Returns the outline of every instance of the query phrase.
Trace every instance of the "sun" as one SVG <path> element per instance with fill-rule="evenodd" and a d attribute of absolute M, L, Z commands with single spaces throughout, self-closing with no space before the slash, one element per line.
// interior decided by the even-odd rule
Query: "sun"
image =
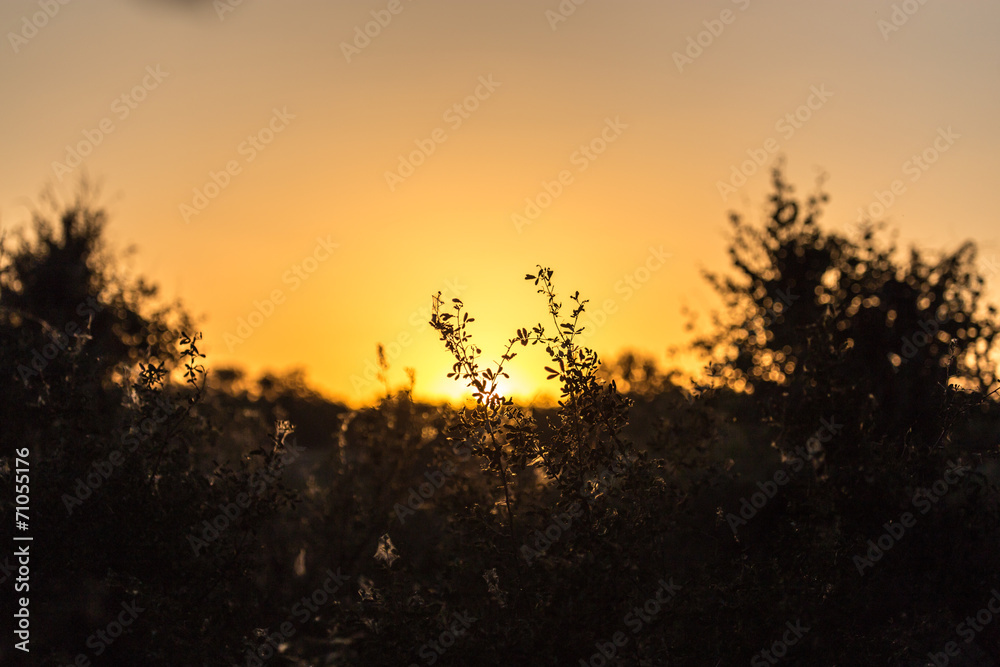
<path fill-rule="evenodd" d="M 488 370 L 497 371 L 498 361 L 506 351 L 513 356 L 503 363 L 503 371 L 507 376 L 497 378 L 495 393 L 506 398 L 512 398 L 518 405 L 539 407 L 554 404 L 555 398 L 559 393 L 559 385 L 557 381 L 547 379 L 548 374 L 543 368 L 548 364 L 554 363 L 540 346 L 511 343 L 509 335 L 505 331 L 495 328 L 483 327 L 479 330 L 478 321 L 469 327 L 475 340 L 484 349 L 476 357 L 475 361 L 480 374 Z M 455 359 L 446 350 L 434 349 L 432 353 L 425 354 L 421 360 L 422 366 L 427 372 L 418 375 L 415 392 L 430 401 L 444 401 L 455 406 L 465 405 L 474 401 L 471 389 L 466 381 L 447 377 L 448 372 L 453 371 Z"/>
<path fill-rule="evenodd" d="M 512 398 L 515 402 L 529 404 L 546 401 L 550 388 L 529 382 L 512 375 L 508 378 L 500 377 L 496 384 L 495 393 L 502 396 Z M 462 404 L 468 401 L 473 401 L 472 390 L 463 383 L 446 377 L 441 377 L 430 384 L 426 391 L 430 398 L 446 401 L 453 404 Z"/>

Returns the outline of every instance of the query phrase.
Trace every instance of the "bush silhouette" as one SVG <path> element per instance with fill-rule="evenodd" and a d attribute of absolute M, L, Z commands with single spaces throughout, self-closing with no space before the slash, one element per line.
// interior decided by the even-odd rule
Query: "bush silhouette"
<path fill-rule="evenodd" d="M 261 468 L 276 467 L 285 447 L 281 442 L 232 468 L 211 462 L 212 429 L 198 413 L 205 388 L 197 337 L 174 327 L 190 324 L 184 312 L 150 306 L 155 290 L 142 281 L 128 281 L 113 273 L 113 258 L 100 254 L 105 215 L 82 198 L 58 215 L 60 235 L 46 217 L 35 216 L 36 241 L 25 242 L 6 259 L 0 284 L 0 347 L 3 360 L 4 516 L 13 523 L 11 456 L 15 448 L 30 451 L 33 548 L 31 590 L 34 658 L 38 664 L 71 664 L 79 654 L 109 664 L 219 664 L 237 652 L 251 620 L 258 591 L 251 573 L 257 566 L 261 545 L 243 542 L 287 496 L 276 484 L 251 497 L 251 501 L 207 547 L 191 548 L 202 520 L 213 522 L 223 507 L 231 507 Z M 123 604 L 132 610 L 127 632 L 112 628 L 110 641 L 98 634 L 122 613 Z M 181 383 L 170 379 L 174 368 L 183 374 Z"/>
<path fill-rule="evenodd" d="M 734 521 L 736 537 L 754 535 L 740 556 L 742 566 L 763 578 L 750 597 L 761 608 L 787 607 L 789 616 L 812 617 L 825 631 L 813 634 L 797 653 L 827 660 L 834 656 L 847 663 L 895 660 L 922 645 L 943 647 L 962 612 L 996 585 L 997 562 L 987 546 L 997 536 L 996 481 L 981 474 L 983 461 L 997 459 L 996 355 L 997 310 L 982 303 L 983 279 L 976 266 L 976 248 L 971 242 L 934 260 L 915 248 L 900 262 L 895 244 L 881 244 L 875 224 L 864 227 L 856 240 L 820 229 L 818 220 L 827 197 L 821 192 L 801 202 L 776 168 L 768 218 L 760 229 L 734 215 L 731 253 L 735 277 L 708 276 L 735 316 L 697 344 L 713 354 L 720 380 L 751 395 L 767 438 L 784 462 L 795 461 L 806 444 L 811 465 L 782 491 L 780 502 L 766 508 L 773 518 L 765 530 Z M 907 510 L 921 518 L 905 545 L 861 576 L 854 558 Z M 920 491 L 930 487 L 957 463 L 970 471 L 944 503 L 925 516 L 915 510 Z M 826 443 L 812 438 L 825 418 L 841 426 Z M 978 640 L 997 646 L 992 631 Z M 792 584 L 795 594 L 781 589 Z"/>
<path fill-rule="evenodd" d="M 37 216 L 34 238 L 3 254 L 0 278 L 0 357 L 3 361 L 2 519 L 13 521 L 14 449 L 31 451 L 33 653 L 39 664 L 67 665 L 83 654 L 95 664 L 202 665 L 467 664 L 600 665 L 856 664 L 919 665 L 955 641 L 968 665 L 999 658 L 1000 624 L 986 624 L 966 643 L 955 627 L 984 607 L 1000 581 L 1000 493 L 997 486 L 996 311 L 984 303 L 973 243 L 938 256 L 912 249 L 905 258 L 874 224 L 852 237 L 820 228 L 825 193 L 799 200 L 778 169 L 762 226 L 732 217 L 731 273 L 709 275 L 728 313 L 694 342 L 709 370 L 689 387 L 645 357 L 630 353 L 608 364 L 579 341 L 588 301 L 576 292 L 563 301 L 546 266 L 525 276 L 543 319 L 515 330 L 493 365 L 474 341 L 476 322 L 460 300 L 434 300 L 431 323 L 455 361 L 449 374 L 474 392 L 464 409 L 421 403 L 411 383 L 353 411 L 322 398 L 298 372 L 249 378 L 240 369 L 205 370 L 199 338 L 181 307 L 157 305 L 154 287 L 116 272 L 118 259 L 103 249 L 104 214 L 84 197 L 54 217 Z M 520 406 L 497 391 L 512 358 L 527 345 L 546 349 L 546 373 L 561 389 L 557 406 Z M 97 655 L 91 637 L 119 615 L 123 603 L 143 611 Z"/>

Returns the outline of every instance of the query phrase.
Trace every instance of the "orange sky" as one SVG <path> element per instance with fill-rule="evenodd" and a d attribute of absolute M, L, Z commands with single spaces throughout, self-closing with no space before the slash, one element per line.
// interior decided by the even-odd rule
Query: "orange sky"
<path fill-rule="evenodd" d="M 203 318 L 209 363 L 240 363 L 251 369 L 305 367 L 312 381 L 333 396 L 356 403 L 378 388 L 363 377 L 381 340 L 388 348 L 395 384 L 414 366 L 423 393 L 450 393 L 449 358 L 425 321 L 432 293 L 459 294 L 477 319 L 475 331 L 488 357 L 517 329 L 545 320 L 545 302 L 522 277 L 539 263 L 555 268 L 557 288 L 589 297 L 598 322 L 588 342 L 605 355 L 633 346 L 666 361 L 665 348 L 686 341 L 682 304 L 704 311 L 713 301 L 698 269 L 723 267 L 727 211 L 760 212 L 774 155 L 785 154 L 792 183 L 808 190 L 820 168 L 830 175 L 827 224 L 847 229 L 863 207 L 879 214 L 876 192 L 898 190 L 885 213 L 905 240 L 940 248 L 970 237 L 982 242 L 986 259 L 997 253 L 995 179 L 1000 170 L 1000 5 L 994 2 L 675 2 L 384 0 L 361 2 L 226 0 L 200 3 L 109 0 L 100 3 L 10 0 L 1 4 L 3 105 L 0 211 L 5 228 L 26 221 L 32 201 L 47 183 L 68 194 L 82 170 L 101 179 L 112 218 L 110 237 L 117 246 L 138 245 L 134 265 Z M 515 364 L 509 389 L 529 396 L 541 386 L 541 364 Z"/>

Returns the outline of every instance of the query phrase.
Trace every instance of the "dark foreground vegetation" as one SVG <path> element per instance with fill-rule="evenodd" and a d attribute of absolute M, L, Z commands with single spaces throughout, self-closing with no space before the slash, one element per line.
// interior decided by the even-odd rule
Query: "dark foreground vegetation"
<path fill-rule="evenodd" d="M 709 361 L 707 377 L 690 390 L 639 357 L 604 365 L 577 340 L 584 296 L 557 291 L 552 270 L 540 267 L 526 277 L 525 328 L 517 331 L 502 359 L 484 359 L 472 338 L 476 326 L 460 302 L 436 303 L 432 324 L 454 357 L 453 378 L 474 388 L 478 401 L 463 411 L 416 402 L 409 387 L 392 391 L 371 407 L 354 410 L 325 401 L 294 374 L 251 379 L 236 370 L 204 372 L 197 334 L 180 306 L 154 307 L 156 289 L 123 273 L 102 246 L 104 215 L 87 200 L 36 223 L 31 239 L 5 240 L 0 279 L 0 354 L 3 446 L 0 461 L 4 535 L 14 530 L 16 449 L 30 452 L 31 594 L 16 593 L 11 540 L 0 547 L 5 618 L 0 663 L 50 665 L 172 665 L 989 665 L 1000 653 L 1000 510 L 998 490 L 997 311 L 981 302 L 984 271 L 971 242 L 949 253 L 899 252 L 875 226 L 847 236 L 818 226 L 825 195 L 799 198 L 777 172 L 763 225 L 732 218 L 731 273 L 709 277 L 725 301 L 725 311 L 695 343 Z M 559 407 L 529 410 L 491 391 L 508 358 L 534 344 L 547 349 L 552 382 L 562 388 Z M 9 600 L 31 595 L 31 654 L 15 651 Z"/>

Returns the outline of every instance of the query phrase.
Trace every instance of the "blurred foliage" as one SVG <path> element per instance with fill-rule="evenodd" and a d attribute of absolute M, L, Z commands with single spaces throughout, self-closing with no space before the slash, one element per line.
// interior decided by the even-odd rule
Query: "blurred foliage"
<path fill-rule="evenodd" d="M 578 341 L 587 301 L 575 292 L 564 302 L 545 266 L 527 275 L 548 316 L 515 332 L 497 361 L 486 363 L 463 302 L 435 300 L 431 324 L 455 360 L 449 375 L 475 392 L 463 409 L 419 403 L 410 386 L 387 390 L 375 404 L 353 411 L 314 392 L 301 371 L 250 378 L 237 368 L 205 369 L 190 319 L 178 305 L 157 305 L 155 288 L 120 271 L 118 259 L 103 246 L 104 215 L 85 194 L 66 211 L 35 217 L 32 239 L 0 244 L 0 349 L 4 428 L 0 464 L 3 522 L 12 522 L 13 450 L 31 449 L 33 657 L 37 664 L 68 665 L 81 653 L 95 664 L 192 665 L 577 665 L 770 665 L 762 655 L 797 621 L 810 629 L 780 661 L 789 665 L 919 665 L 958 637 L 955 626 L 984 607 L 1000 577 L 996 377 L 996 312 L 984 303 L 973 243 L 936 257 L 913 249 L 906 258 L 871 225 L 852 238 L 820 228 L 823 191 L 799 201 L 778 170 L 762 226 L 732 216 L 732 275 L 709 275 L 726 309 L 693 345 L 705 355 L 707 373 L 692 383 L 635 352 L 606 363 Z M 544 347 L 561 400 L 551 409 L 517 405 L 497 391 L 510 360 L 527 345 Z M 952 664 L 988 664 L 1000 656 L 1000 623 L 977 632 Z M 91 638 L 116 618 L 124 601 L 145 610 L 99 656 Z M 909 510 L 916 519 L 879 559 L 859 569 L 871 546 Z M 954 483 L 940 481 L 953 464 L 969 467 Z M 5 643 L 0 660 L 14 659 Z"/>

